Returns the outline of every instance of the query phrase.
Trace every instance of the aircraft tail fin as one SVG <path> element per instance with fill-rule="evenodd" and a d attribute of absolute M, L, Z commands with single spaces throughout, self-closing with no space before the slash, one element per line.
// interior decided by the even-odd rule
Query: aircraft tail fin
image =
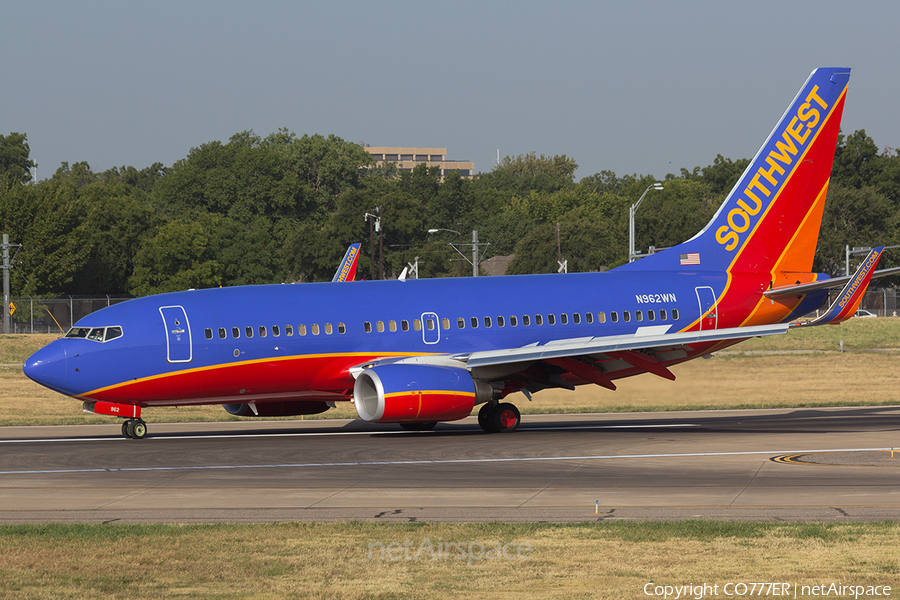
<path fill-rule="evenodd" d="M 625 270 L 668 270 L 691 271 L 703 270 L 771 274 L 768 280 L 776 284 L 782 280 L 795 282 L 797 273 L 810 273 L 818 237 L 850 72 L 848 68 L 820 68 L 813 71 L 715 215 L 702 231 L 686 242 L 619 268 Z"/>
<path fill-rule="evenodd" d="M 355 277 L 361 244 L 357 243 L 351 245 L 347 250 L 331 282 L 339 282 L 354 281 Z"/>

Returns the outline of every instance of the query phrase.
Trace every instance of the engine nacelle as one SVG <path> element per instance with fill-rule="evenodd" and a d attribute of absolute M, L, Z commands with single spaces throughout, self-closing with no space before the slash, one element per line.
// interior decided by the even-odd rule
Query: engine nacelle
<path fill-rule="evenodd" d="M 414 364 L 388 364 L 367 369 L 357 377 L 354 387 L 354 403 L 360 418 L 370 422 L 383 423 L 452 421 L 464 418 L 470 414 L 474 405 L 490 401 L 493 396 L 493 389 L 488 383 L 473 379 L 468 370 L 460 368 Z"/>
<path fill-rule="evenodd" d="M 263 417 L 292 416 L 318 414 L 326 411 L 331 407 L 324 401 L 290 401 L 288 402 L 268 402 L 255 404 L 256 413 L 249 404 L 222 404 L 223 408 L 232 415 L 250 417 Z"/>

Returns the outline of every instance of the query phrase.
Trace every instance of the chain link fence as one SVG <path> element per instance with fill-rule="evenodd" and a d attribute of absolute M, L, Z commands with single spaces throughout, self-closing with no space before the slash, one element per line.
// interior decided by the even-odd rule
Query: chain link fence
<path fill-rule="evenodd" d="M 50 299 L 42 298 L 20 298 L 11 300 L 16 309 L 10 317 L 10 333 L 65 333 L 73 324 L 86 315 L 101 309 L 131 299 L 128 297 L 103 296 L 90 298 L 79 298 L 71 297 Z"/>

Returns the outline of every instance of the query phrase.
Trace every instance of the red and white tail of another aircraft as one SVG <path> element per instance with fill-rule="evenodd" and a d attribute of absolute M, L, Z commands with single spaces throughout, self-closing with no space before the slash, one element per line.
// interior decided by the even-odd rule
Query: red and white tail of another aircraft
<path fill-rule="evenodd" d="M 321 413 L 341 402 L 352 402 L 361 419 L 419 430 L 467 416 L 479 405 L 479 425 L 487 432 L 513 432 L 520 423 L 519 410 L 504 398 L 511 394 L 595 384 L 615 391 L 617 380 L 644 373 L 674 380 L 671 367 L 753 337 L 785 333 L 791 322 L 823 305 L 829 287 L 846 288 L 826 316 L 807 325 L 841 321 L 853 313 L 870 279 L 885 273 L 874 271 L 882 250 L 876 249 L 855 276 L 833 280 L 811 271 L 850 74 L 846 68 L 821 68 L 810 75 L 714 217 L 697 235 L 677 246 L 607 272 L 493 277 L 366 281 L 350 285 L 308 284 L 253 286 L 186 291 L 130 300 L 84 317 L 66 335 L 28 358 L 24 374 L 41 384 L 82 401 L 85 411 L 124 417 L 123 435 L 141 439 L 147 432 L 140 410 L 157 406 L 221 404 L 233 415 L 279 416 Z M 351 247 L 334 280 L 352 281 L 359 247 Z"/>

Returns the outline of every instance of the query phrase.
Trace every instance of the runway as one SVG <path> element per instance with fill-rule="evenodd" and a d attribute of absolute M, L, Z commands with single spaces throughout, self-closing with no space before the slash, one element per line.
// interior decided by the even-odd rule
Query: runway
<path fill-rule="evenodd" d="M 267 522 L 293 520 L 466 521 L 568 521 L 700 518 L 766 520 L 860 521 L 900 518 L 900 451 L 891 459 L 890 447 L 900 447 L 900 407 L 565 415 L 525 415 L 520 430 L 512 434 L 483 434 L 474 418 L 438 426 L 431 432 L 404 432 L 396 426 L 341 420 L 165 424 L 151 423 L 145 440 L 121 439 L 119 424 L 78 426 L 0 428 L 0 522 Z"/>

